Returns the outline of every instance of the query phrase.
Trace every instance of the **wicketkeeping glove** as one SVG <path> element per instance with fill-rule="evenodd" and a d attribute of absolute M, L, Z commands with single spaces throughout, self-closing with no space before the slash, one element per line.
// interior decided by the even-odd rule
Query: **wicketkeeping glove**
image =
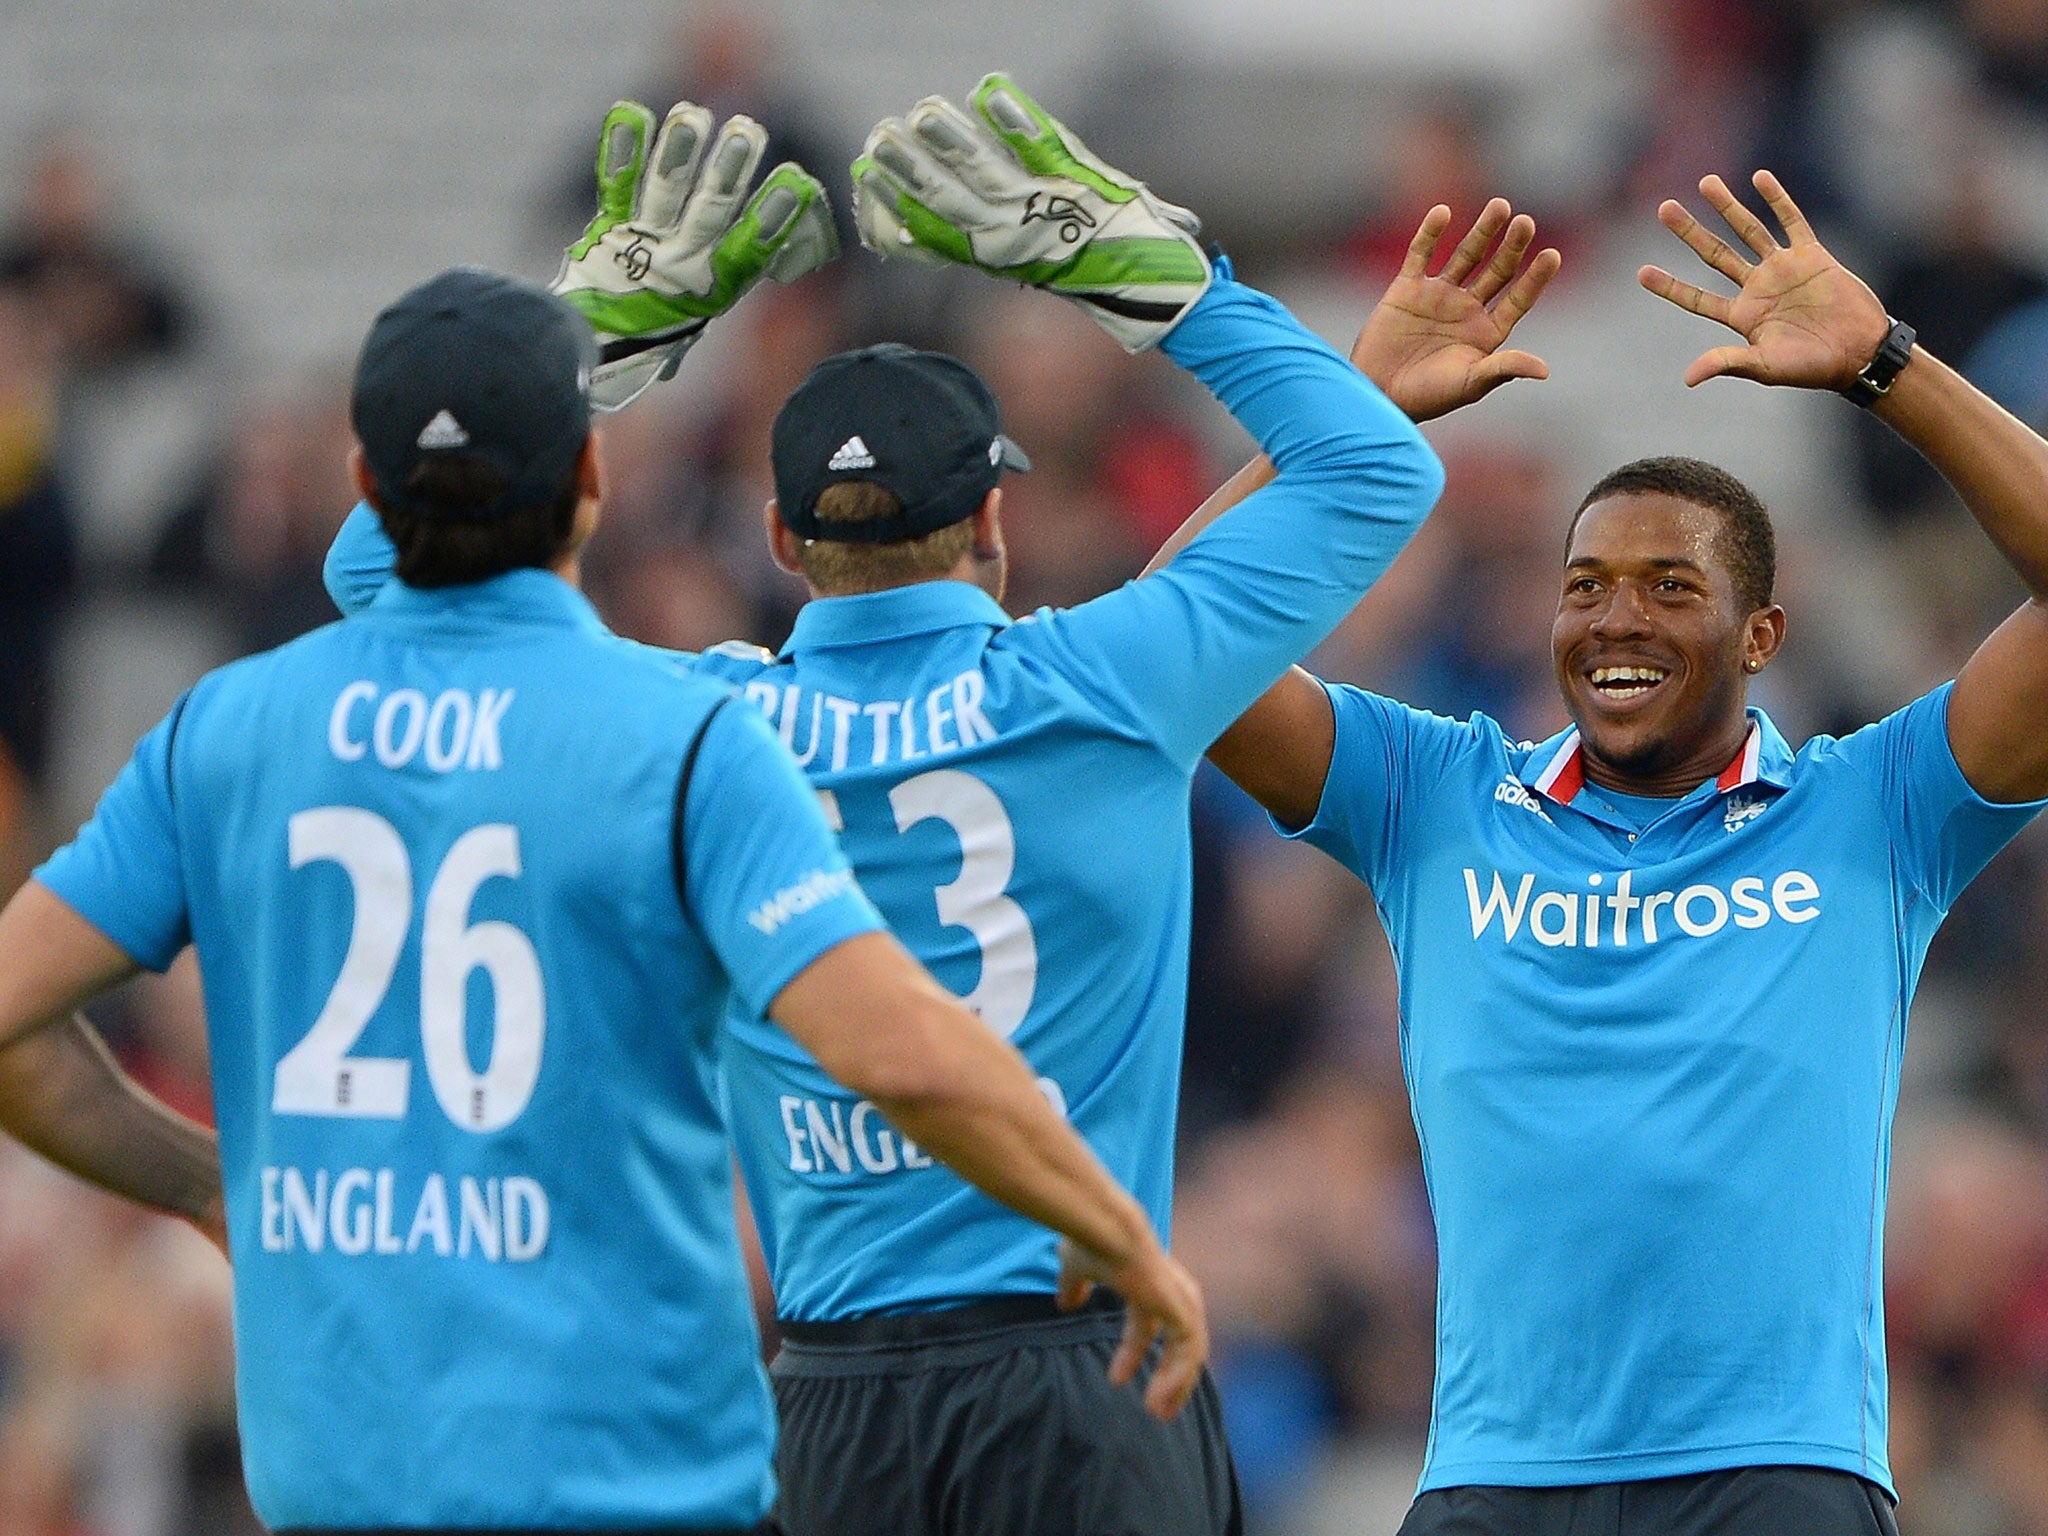
<path fill-rule="evenodd" d="M 857 222 L 864 245 L 884 256 L 969 266 L 1073 299 L 1131 352 L 1155 345 L 1205 292 L 1212 277 L 1193 213 L 1157 198 L 1143 183 L 1105 164 L 1005 76 L 992 73 L 973 91 L 971 115 L 940 96 L 924 99 L 903 119 L 886 119 L 875 127 L 853 169 Z"/>
<path fill-rule="evenodd" d="M 597 159 L 599 210 L 581 238 L 569 247 L 551 289 L 590 320 L 600 343 L 600 361 L 592 376 L 592 403 L 600 410 L 618 410 L 658 379 L 668 379 L 706 324 L 733 306 L 764 274 L 787 283 L 830 261 L 839 251 L 826 193 L 816 179 L 791 162 L 776 166 L 742 208 L 741 204 L 766 148 L 767 130 L 750 118 L 735 115 L 714 134 L 711 112 L 685 101 L 672 106 L 657 136 L 652 111 L 638 103 L 621 101 L 607 113 Z"/>

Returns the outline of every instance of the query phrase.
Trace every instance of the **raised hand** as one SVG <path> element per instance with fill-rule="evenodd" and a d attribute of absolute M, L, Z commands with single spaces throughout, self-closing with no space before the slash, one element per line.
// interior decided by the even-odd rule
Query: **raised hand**
<path fill-rule="evenodd" d="M 1678 200 L 1668 200 L 1659 207 L 1659 220 L 1714 270 L 1740 286 L 1733 298 L 1682 281 L 1657 266 L 1643 266 L 1638 279 L 1652 294 L 1734 330 L 1746 344 L 1715 347 L 1694 360 L 1684 375 L 1689 388 L 1722 374 L 1768 384 L 1841 391 L 1872 361 L 1890 329 L 1886 311 L 1873 292 L 1820 243 L 1804 216 L 1772 172 L 1759 169 L 1751 179 L 1786 233 L 1782 246 L 1761 219 L 1740 203 L 1718 175 L 1700 182 L 1700 193 L 1756 257 L 1754 263 L 1703 225 Z"/>
<path fill-rule="evenodd" d="M 771 170 L 751 197 L 747 195 L 768 143 L 767 130 L 746 116 L 734 116 L 715 132 L 711 111 L 687 102 L 676 103 L 658 127 L 650 109 L 622 100 L 606 116 L 597 156 L 599 210 L 581 237 L 568 248 L 551 289 L 590 320 L 600 342 L 600 360 L 590 380 L 593 404 L 602 411 L 618 410 L 655 382 L 672 376 L 681 357 L 711 320 L 727 312 L 763 275 L 788 283 L 836 257 L 839 248 L 824 188 L 809 173 L 787 161 Z"/>
<path fill-rule="evenodd" d="M 976 87 L 966 112 L 942 97 L 927 97 L 903 119 L 887 118 L 875 126 L 852 168 L 856 221 L 863 243 L 883 257 L 967 266 L 1073 300 L 1130 352 L 1154 346 L 1209 288 L 1212 267 L 1195 235 L 1200 223 L 1189 211 L 1156 197 L 1144 183 L 1106 164 L 1006 76 L 991 73 Z"/>
<path fill-rule="evenodd" d="M 1529 311 L 1562 265 L 1556 249 L 1545 248 L 1523 267 L 1537 230 L 1528 215 L 1513 215 L 1507 200 L 1490 200 L 1436 277 L 1427 269 L 1451 221 L 1451 209 L 1438 204 L 1423 218 L 1396 278 L 1367 320 L 1351 352 L 1352 361 L 1415 421 L 1425 421 L 1470 404 L 1512 378 L 1547 379 L 1548 365 L 1527 351 L 1501 350 L 1517 323 Z"/>

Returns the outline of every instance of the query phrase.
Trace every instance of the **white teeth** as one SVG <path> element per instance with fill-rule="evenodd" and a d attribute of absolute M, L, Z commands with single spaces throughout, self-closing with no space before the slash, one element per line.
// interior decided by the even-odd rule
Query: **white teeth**
<path fill-rule="evenodd" d="M 1594 686 L 1606 688 L 1615 685 L 1641 684 L 1646 687 L 1661 682 L 1667 674 L 1660 669 L 1630 666 L 1607 666 L 1594 669 L 1590 676 Z"/>

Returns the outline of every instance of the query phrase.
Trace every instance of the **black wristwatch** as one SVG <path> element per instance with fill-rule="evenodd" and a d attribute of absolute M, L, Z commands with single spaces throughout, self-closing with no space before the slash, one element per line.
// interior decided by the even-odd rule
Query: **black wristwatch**
<path fill-rule="evenodd" d="M 1869 408 L 1887 395 L 1896 377 L 1910 359 L 1916 336 L 1913 326 L 1889 317 L 1890 323 L 1888 332 L 1872 360 L 1842 392 L 1859 407 Z"/>

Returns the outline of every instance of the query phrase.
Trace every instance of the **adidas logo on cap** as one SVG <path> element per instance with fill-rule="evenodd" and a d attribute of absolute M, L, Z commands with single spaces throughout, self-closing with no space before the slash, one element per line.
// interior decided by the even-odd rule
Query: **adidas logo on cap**
<path fill-rule="evenodd" d="M 421 431 L 416 440 L 416 446 L 423 449 L 447 449 L 468 446 L 471 436 L 447 409 L 441 409 Z"/>
<path fill-rule="evenodd" d="M 877 462 L 859 434 L 851 437 L 836 450 L 828 461 L 828 469 L 835 472 L 856 469 L 873 469 Z"/>

